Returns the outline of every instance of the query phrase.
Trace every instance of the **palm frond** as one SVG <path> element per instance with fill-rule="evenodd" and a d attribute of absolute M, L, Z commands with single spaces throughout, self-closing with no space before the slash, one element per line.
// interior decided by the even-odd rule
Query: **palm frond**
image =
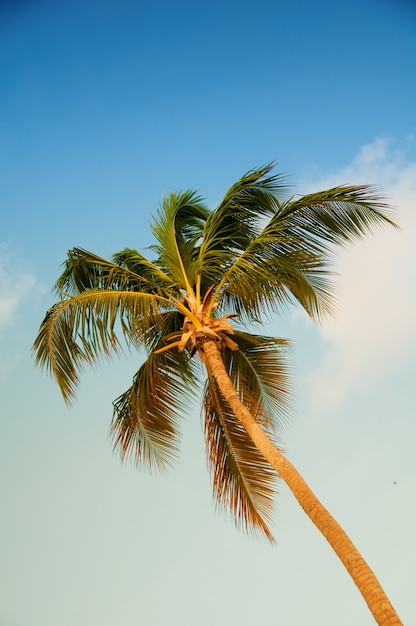
<path fill-rule="evenodd" d="M 149 352 L 165 347 L 167 338 L 176 333 L 180 335 L 182 331 L 184 315 L 176 309 L 156 313 L 147 317 L 147 322 L 145 325 L 141 323 L 133 326 L 133 331 L 135 342 L 145 346 Z"/>
<path fill-rule="evenodd" d="M 55 285 L 55 289 L 59 292 L 63 291 L 68 294 L 79 294 L 88 289 L 95 289 L 152 292 L 162 294 L 164 289 L 170 289 L 172 280 L 137 251 L 127 249 L 113 256 L 115 262 L 107 260 L 81 248 L 74 248 L 69 250 L 65 264 L 65 268 Z"/>
<path fill-rule="evenodd" d="M 389 207 L 367 187 L 350 187 L 336 188 L 277 204 L 276 212 L 269 222 L 227 269 L 222 278 L 221 286 L 224 303 L 249 319 L 258 319 L 262 312 L 275 312 L 290 302 L 298 301 L 312 318 L 320 319 L 333 312 L 336 300 L 336 288 L 330 279 L 332 255 L 335 244 L 348 243 L 372 230 L 378 225 L 385 223 L 394 225 Z"/>
<path fill-rule="evenodd" d="M 320 319 L 332 313 L 335 308 L 337 289 L 333 282 L 331 273 L 322 260 L 301 250 L 288 252 L 274 258 L 264 250 L 255 254 L 252 247 L 253 256 L 249 256 L 249 250 L 239 258 L 225 274 L 223 279 L 220 297 L 220 310 L 236 312 L 243 323 L 258 321 L 265 315 L 280 312 L 297 301 L 301 304 L 309 315 L 315 319 Z"/>
<path fill-rule="evenodd" d="M 387 224 L 397 228 L 393 218 L 393 212 L 382 196 L 378 195 L 374 187 L 370 186 L 359 186 L 343 185 L 322 191 L 302 196 L 296 199 L 291 199 L 281 204 L 280 208 L 270 223 L 270 231 L 277 233 L 282 230 L 301 241 L 306 249 L 318 250 L 324 255 L 332 244 L 343 245 L 374 231 L 376 227 Z"/>
<path fill-rule="evenodd" d="M 113 261 L 118 265 L 129 270 L 135 276 L 139 276 L 142 282 L 141 284 L 154 285 L 154 288 L 162 289 L 170 289 L 172 286 L 172 278 L 161 269 L 136 250 L 130 248 L 126 248 L 121 251 L 113 255 Z M 139 290 L 144 290 L 143 288 Z"/>
<path fill-rule="evenodd" d="M 176 286 L 190 292 L 196 281 L 196 275 L 195 258 L 198 252 L 198 242 L 201 237 L 205 221 L 209 213 L 202 199 L 191 190 L 180 193 L 172 193 L 163 199 L 163 202 L 154 219 L 151 227 L 158 244 L 151 246 L 152 250 L 157 254 L 156 265 L 169 275 Z"/>
<path fill-rule="evenodd" d="M 246 248 L 259 232 L 265 219 L 275 214 L 276 210 L 276 198 L 277 194 L 283 195 L 287 190 L 284 174 L 268 175 L 275 164 L 271 163 L 262 167 L 249 171 L 229 189 L 221 202 L 215 210 L 211 212 L 206 222 L 199 252 L 198 271 L 212 282 L 219 282 L 224 272 L 238 255 Z"/>
<path fill-rule="evenodd" d="M 109 290 L 86 289 L 82 294 L 63 299 L 49 309 L 43 321 L 33 347 L 36 363 L 42 368 L 47 370 L 57 381 L 66 402 L 70 402 L 78 382 L 78 373 L 84 364 L 93 364 L 102 356 L 107 356 L 118 351 L 122 345 L 116 330 L 119 330 L 128 343 L 135 340 L 135 330 L 140 323 L 144 328 L 149 324 L 149 320 L 160 314 L 161 308 L 170 305 L 168 301 L 152 294 Z M 117 321 L 121 323 L 117 328 Z"/>
<path fill-rule="evenodd" d="M 274 540 L 269 528 L 273 507 L 273 500 L 275 491 L 276 475 L 272 468 L 257 449 L 219 391 L 216 381 L 209 375 L 205 389 L 203 403 L 205 417 L 204 427 L 208 464 L 211 472 L 214 496 L 218 506 L 231 511 L 236 525 L 263 535 L 273 542 Z"/>
<path fill-rule="evenodd" d="M 282 339 L 243 332 L 236 330 L 233 336 L 234 341 L 238 344 L 238 350 L 225 350 L 223 354 L 225 367 L 242 402 L 271 436 L 278 436 L 279 431 L 287 421 L 291 411 L 292 389 L 288 357 L 289 341 Z"/>
<path fill-rule="evenodd" d="M 109 431 L 114 443 L 114 448 L 120 451 L 122 459 L 129 455 L 133 457 L 137 464 L 141 464 L 152 470 L 156 468 L 160 469 L 170 465 L 175 461 L 178 451 L 179 425 L 182 418 L 187 412 L 196 380 L 188 355 L 177 351 L 170 351 L 161 353 L 151 353 L 135 375 L 132 386 L 114 402 L 114 416 Z"/>

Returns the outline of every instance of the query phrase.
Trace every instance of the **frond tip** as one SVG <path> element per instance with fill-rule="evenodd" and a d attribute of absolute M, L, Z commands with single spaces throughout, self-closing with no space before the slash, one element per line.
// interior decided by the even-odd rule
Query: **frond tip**
<path fill-rule="evenodd" d="M 101 289 L 86 289 L 80 294 L 67 297 L 59 301 L 48 310 L 42 323 L 33 347 L 36 363 L 54 377 L 59 386 L 65 400 L 68 404 L 76 391 L 79 373 L 84 365 L 91 365 L 99 360 L 101 356 L 108 357 L 120 350 L 122 344 L 119 337 L 120 332 L 128 344 L 135 343 L 136 326 L 147 327 L 148 321 L 160 313 L 160 307 L 165 304 L 165 300 L 157 295 L 146 293 Z"/>
<path fill-rule="evenodd" d="M 269 528 L 272 515 L 277 476 L 275 472 L 256 447 L 222 395 L 208 365 L 208 376 L 204 397 L 204 430 L 208 461 L 212 478 L 214 497 L 219 507 L 231 510 L 236 525 L 274 541 Z M 223 349 L 222 356 L 225 370 L 240 400 L 273 441 L 278 442 L 281 426 L 286 422 L 290 407 L 291 391 L 290 376 L 287 364 L 288 341 L 236 331 L 234 336 L 238 350 Z"/>

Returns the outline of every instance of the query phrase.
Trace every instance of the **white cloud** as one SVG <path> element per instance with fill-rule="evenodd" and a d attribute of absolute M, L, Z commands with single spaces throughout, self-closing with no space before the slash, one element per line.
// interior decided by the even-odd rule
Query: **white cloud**
<path fill-rule="evenodd" d="M 16 259 L 12 252 L 10 252 L 5 244 L 0 244 L 0 332 L 14 325 L 15 316 L 20 305 L 26 300 L 33 297 L 35 292 L 43 291 L 37 284 L 34 275 L 30 272 L 24 271 L 16 263 Z"/>
<path fill-rule="evenodd" d="M 314 188 L 323 188 L 341 183 L 362 184 L 375 184 L 381 187 L 391 204 L 397 208 L 397 220 L 402 230 L 386 229 L 376 232 L 374 236 L 367 237 L 339 255 L 336 269 L 340 274 L 339 280 L 342 296 L 340 310 L 336 318 L 322 326 L 321 332 L 327 346 L 326 352 L 311 378 L 311 390 L 313 405 L 321 409 L 332 409 L 345 399 L 351 389 L 370 387 L 384 380 L 386 376 L 413 356 L 412 348 L 416 342 L 416 162 L 406 162 L 403 152 L 392 149 L 388 140 L 380 139 L 364 147 L 348 167 L 320 182 Z"/>

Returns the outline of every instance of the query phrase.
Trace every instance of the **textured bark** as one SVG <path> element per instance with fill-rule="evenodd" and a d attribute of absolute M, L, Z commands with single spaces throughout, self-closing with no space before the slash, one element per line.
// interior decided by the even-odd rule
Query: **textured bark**
<path fill-rule="evenodd" d="M 235 414 L 258 449 L 286 483 L 302 508 L 321 533 L 323 534 L 342 562 L 357 586 L 375 619 L 380 626 L 396 626 L 403 625 L 375 575 L 345 532 L 337 522 L 325 508 L 313 493 L 297 470 L 275 446 L 240 400 L 224 366 L 220 351 L 215 340 L 209 337 L 199 341 L 199 347 L 203 350 L 206 362 L 217 382 L 221 392 Z"/>

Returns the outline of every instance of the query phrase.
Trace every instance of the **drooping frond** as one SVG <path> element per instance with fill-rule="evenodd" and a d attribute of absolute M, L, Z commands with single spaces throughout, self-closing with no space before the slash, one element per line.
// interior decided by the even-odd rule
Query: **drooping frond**
<path fill-rule="evenodd" d="M 288 340 L 271 337 L 251 334 L 235 330 L 233 337 L 239 348 L 237 351 L 225 350 L 223 356 L 225 367 L 241 400 L 251 413 L 268 432 L 278 434 L 281 428 L 287 420 L 291 410 L 292 389 L 287 357 L 289 345 Z"/>
<path fill-rule="evenodd" d="M 195 259 L 198 252 L 198 245 L 206 219 L 209 213 L 204 204 L 202 199 L 192 191 L 186 191 L 182 193 L 172 193 L 165 198 L 152 223 L 152 231 L 158 243 L 150 248 L 157 254 L 156 265 L 169 275 L 176 286 L 190 293 L 196 281 L 196 274 Z"/>
<path fill-rule="evenodd" d="M 91 364 L 98 360 L 101 355 L 106 356 L 118 351 L 121 345 L 117 332 L 122 333 L 127 342 L 135 341 L 132 330 L 140 324 L 144 327 L 148 326 L 149 320 L 160 314 L 161 308 L 168 306 L 170 302 L 152 294 L 113 290 L 109 291 L 87 289 L 81 294 L 61 300 L 48 310 L 33 347 L 36 363 L 42 368 L 46 369 L 56 380 L 67 403 L 71 400 L 78 382 L 78 373 L 84 364 Z"/>
<path fill-rule="evenodd" d="M 214 496 L 218 505 L 222 508 L 231 511 L 237 525 L 267 537 L 270 541 L 274 541 L 269 528 L 273 507 L 273 499 L 275 490 L 276 474 L 255 446 L 221 394 L 213 377 L 209 375 L 203 399 L 204 415 L 204 430 L 208 462 L 212 478 Z"/>
<path fill-rule="evenodd" d="M 219 391 L 216 383 L 209 374 L 204 398 L 205 420 L 205 434 L 208 460 L 213 480 L 214 495 L 221 506 L 231 509 L 237 523 L 263 531 L 270 540 L 271 536 L 267 525 L 270 518 L 274 485 L 272 469 L 255 447 Z M 223 356 L 225 368 L 241 401 L 272 439 L 278 444 L 280 428 L 287 419 L 291 401 L 291 387 L 287 361 L 288 342 L 280 339 L 234 331 L 233 340 L 238 344 L 239 350 L 224 349 Z"/>
<path fill-rule="evenodd" d="M 110 429 L 115 448 L 119 449 L 122 459 L 129 455 L 133 457 L 136 463 L 145 465 L 149 469 L 162 468 L 172 464 L 176 458 L 178 450 L 179 423 L 188 410 L 196 380 L 188 355 L 177 351 L 168 351 L 161 353 L 151 353 L 139 369 L 134 378 L 132 386 L 114 402 L 114 414 Z"/>
<path fill-rule="evenodd" d="M 292 300 L 298 301 L 312 318 L 319 319 L 334 310 L 335 290 L 328 276 L 334 244 L 347 243 L 371 231 L 378 224 L 386 223 L 394 225 L 387 206 L 368 187 L 339 187 L 275 205 L 277 209 L 270 221 L 224 273 L 221 286 L 224 302 L 249 319 L 257 319 L 262 312 L 276 311 Z"/>
<path fill-rule="evenodd" d="M 172 282 L 169 277 L 136 250 L 126 249 L 114 255 L 114 261 L 109 261 L 90 252 L 79 248 L 69 250 L 65 264 L 65 268 L 55 285 L 57 291 L 73 295 L 79 294 L 88 289 L 95 289 L 133 291 L 139 291 L 153 293 L 163 293 L 161 290 L 170 288 Z"/>

